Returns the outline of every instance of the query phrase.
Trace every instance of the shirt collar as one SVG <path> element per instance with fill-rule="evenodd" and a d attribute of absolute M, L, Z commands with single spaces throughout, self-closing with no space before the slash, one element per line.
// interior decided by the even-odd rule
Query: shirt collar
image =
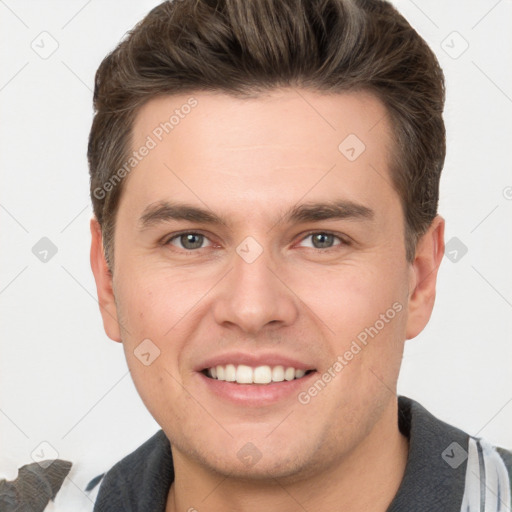
<path fill-rule="evenodd" d="M 437 419 L 418 403 L 406 397 L 399 397 L 399 429 L 409 440 L 409 452 L 404 476 L 398 491 L 387 512 L 408 512 L 414 508 L 415 512 L 438 510 L 445 512 L 460 512 L 465 483 L 466 461 L 463 454 L 467 452 L 469 436 L 460 430 Z"/>

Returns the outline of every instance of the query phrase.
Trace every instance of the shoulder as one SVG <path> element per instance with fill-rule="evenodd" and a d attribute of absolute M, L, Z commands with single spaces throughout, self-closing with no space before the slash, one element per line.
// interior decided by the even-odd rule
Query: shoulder
<path fill-rule="evenodd" d="M 508 510 L 511 506 L 512 484 L 512 453 L 505 449 L 494 446 L 486 440 L 475 437 L 437 418 L 417 402 L 405 397 L 399 397 L 399 429 L 409 440 L 409 452 L 405 475 L 402 483 L 388 512 L 407 510 L 414 504 L 415 510 L 476 511 L 484 504 L 486 512 L 496 512 L 500 510 Z"/>
<path fill-rule="evenodd" d="M 91 482 L 91 484 L 96 480 L 95 484 L 101 482 L 94 508 L 95 512 L 123 510 L 158 510 L 165 501 L 170 485 L 174 478 L 174 474 L 170 444 L 162 429 L 135 450 L 113 466 L 102 478 L 98 477 Z"/>
<path fill-rule="evenodd" d="M 503 448 L 494 446 L 484 439 L 470 436 L 468 441 L 466 479 L 466 486 L 463 503 L 463 510 L 478 510 L 481 503 L 486 505 L 485 511 L 509 510 L 512 505 L 512 452 Z"/>

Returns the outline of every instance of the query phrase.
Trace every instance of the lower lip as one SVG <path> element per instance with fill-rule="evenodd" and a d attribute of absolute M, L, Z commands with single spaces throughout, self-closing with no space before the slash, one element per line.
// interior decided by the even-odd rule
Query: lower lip
<path fill-rule="evenodd" d="M 315 371 L 303 377 L 289 381 L 278 382 L 266 384 L 239 384 L 235 382 L 228 382 L 210 378 L 199 372 L 198 374 L 207 387 L 209 391 L 215 395 L 238 405 L 251 406 L 262 406 L 271 404 L 297 395 L 309 386 L 309 382 L 314 378 L 317 372 Z"/>

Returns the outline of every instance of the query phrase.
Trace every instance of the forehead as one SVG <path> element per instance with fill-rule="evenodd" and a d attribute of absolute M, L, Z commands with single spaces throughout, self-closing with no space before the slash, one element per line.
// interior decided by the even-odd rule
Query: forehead
<path fill-rule="evenodd" d="M 365 141 L 373 143 L 381 136 L 390 136 L 386 108 L 376 96 L 366 91 L 329 94 L 299 89 L 285 89 L 273 90 L 254 98 L 238 98 L 219 92 L 203 92 L 155 97 L 144 104 L 137 114 L 133 128 L 133 143 L 134 149 L 144 143 L 148 135 L 158 142 L 172 137 L 178 141 L 181 137 L 188 138 L 192 131 L 196 142 L 211 147 L 210 141 L 219 147 L 244 148 L 254 147 L 257 143 L 269 146 L 286 144 L 290 147 L 305 143 L 310 147 L 320 140 L 336 148 L 345 135 L 353 134 Z"/>
<path fill-rule="evenodd" d="M 326 94 L 298 89 L 280 89 L 255 98 L 241 99 L 225 94 L 206 92 L 157 97 L 151 100 L 140 109 L 133 126 L 132 150 L 140 153 L 141 148 L 150 147 L 128 176 L 123 195 L 129 195 L 131 207 L 141 209 L 154 202 L 170 198 L 205 204 L 229 210 L 230 206 L 239 206 L 239 211 L 252 207 L 272 208 L 286 200 L 292 204 L 308 194 L 308 200 L 335 192 L 349 200 L 366 201 L 379 187 L 382 198 L 395 193 L 391 185 L 388 164 L 392 143 L 392 136 L 386 108 L 374 95 L 364 92 Z"/>

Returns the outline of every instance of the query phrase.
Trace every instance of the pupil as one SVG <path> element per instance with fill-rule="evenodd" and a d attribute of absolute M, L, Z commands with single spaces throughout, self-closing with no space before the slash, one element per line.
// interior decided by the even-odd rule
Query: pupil
<path fill-rule="evenodd" d="M 319 233 L 314 236 L 314 243 L 315 247 L 320 248 L 322 248 L 329 247 L 331 242 L 332 242 L 332 235 L 327 234 L 323 233 Z M 319 244 L 315 243 L 319 241 Z"/>
<path fill-rule="evenodd" d="M 188 234 L 186 235 L 182 235 L 181 240 L 184 247 L 190 249 L 194 249 L 199 248 L 201 247 L 202 239 L 202 235 Z M 194 239 L 196 240 L 194 243 Z"/>

